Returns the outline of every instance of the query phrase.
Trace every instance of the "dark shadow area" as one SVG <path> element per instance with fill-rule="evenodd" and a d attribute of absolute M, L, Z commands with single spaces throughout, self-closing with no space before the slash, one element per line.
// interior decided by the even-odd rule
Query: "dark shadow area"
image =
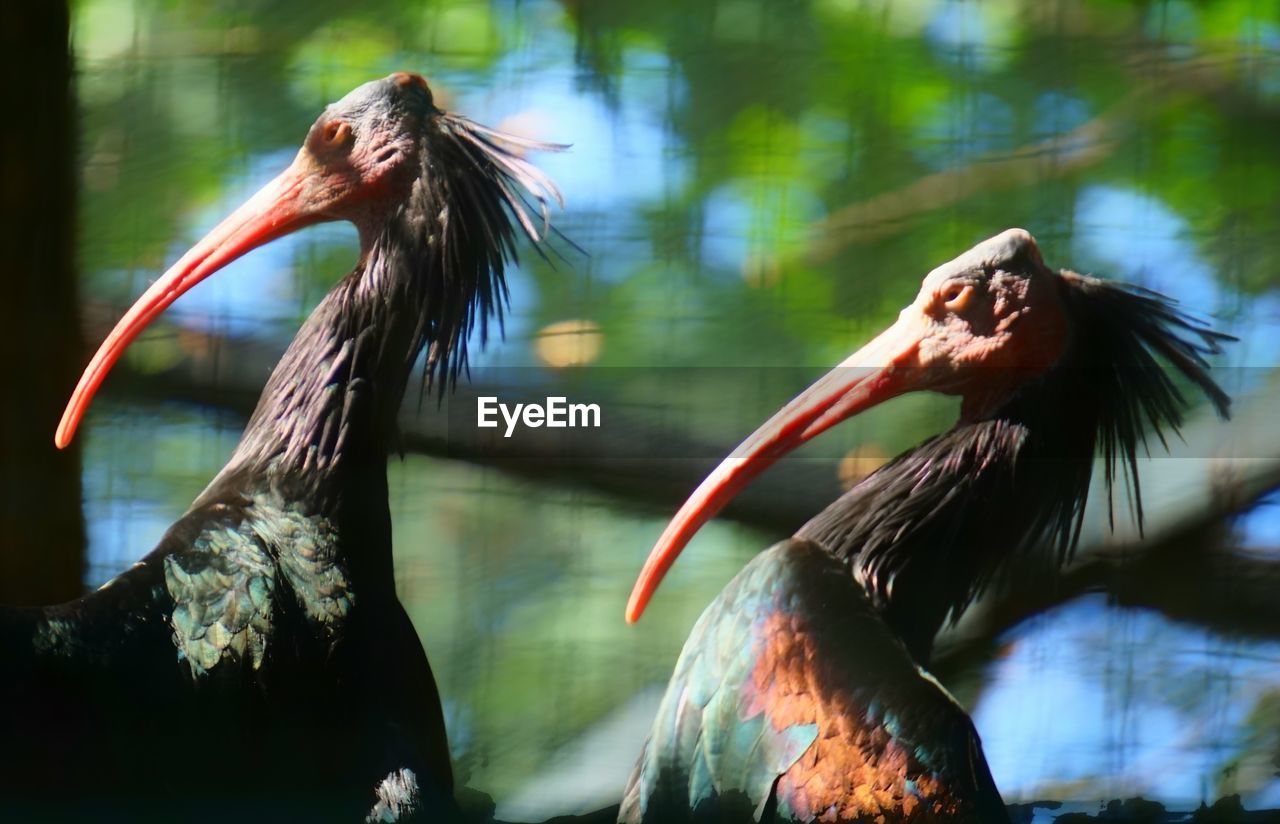
<path fill-rule="evenodd" d="M 75 214 L 77 158 L 72 97 L 72 59 L 69 48 L 69 13 L 65 1 L 6 3 L 0 11 L 0 76 L 4 76 L 6 125 L 0 132 L 0 244 L 4 251 L 4 298 L 0 302 L 0 360 L 3 364 L 3 399 L 0 403 L 0 589 L 0 604 L 38 604 L 64 601 L 82 593 L 84 522 L 81 510 L 80 448 L 54 449 L 51 432 L 81 365 L 82 343 L 78 318 Z"/>

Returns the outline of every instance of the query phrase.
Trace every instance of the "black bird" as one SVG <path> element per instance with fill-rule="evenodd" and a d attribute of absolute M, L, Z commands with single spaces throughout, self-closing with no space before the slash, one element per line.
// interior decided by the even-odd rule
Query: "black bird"
<path fill-rule="evenodd" d="M 476 330 L 482 342 L 508 297 L 503 275 L 520 233 L 537 242 L 545 238 L 547 199 L 560 196 L 550 180 L 520 156 L 521 150 L 565 148 L 504 135 L 436 107 L 425 79 L 403 71 L 357 88 L 319 116 L 292 165 L 220 224 L 146 291 L 104 342 L 80 381 L 57 432 L 56 444 L 66 446 L 104 376 L 133 338 L 182 293 L 249 250 L 314 223 L 348 219 L 360 230 L 360 260 L 311 314 L 274 370 L 235 452 L 225 467 L 145 558 L 92 594 L 60 606 L 0 611 L 0 811 L 41 817 L 82 814 L 168 821 L 221 816 L 268 820 L 449 820 L 455 815 L 452 770 L 437 689 L 423 648 L 395 593 L 386 468 L 396 415 L 416 360 L 425 346 L 427 376 L 443 391 L 466 365 L 468 336 Z"/>
<path fill-rule="evenodd" d="M 1127 476 L 1141 522 L 1136 457 L 1148 428 L 1160 438 L 1180 425 L 1187 400 L 1162 360 L 1206 395 L 1223 417 L 1230 401 L 1209 375 L 1207 360 L 1227 338 L 1183 314 L 1173 301 L 1147 290 L 1047 268 L 1031 235 L 1012 228 L 929 273 L 918 296 L 893 326 L 804 392 L 755 432 L 699 486 L 659 539 L 633 591 L 626 618 L 636 621 L 666 570 L 700 526 L 770 463 L 835 424 L 898 395 L 924 389 L 963 397 L 958 424 L 878 469 L 786 540 L 754 558 L 705 611 L 687 640 L 622 804 L 620 821 L 998 822 L 1008 820 L 970 719 L 926 670 L 933 639 L 947 617 L 956 618 L 1013 555 L 1048 543 L 1064 561 L 1077 541 L 1096 454 L 1101 453 L 1108 492 L 1117 474 Z"/>

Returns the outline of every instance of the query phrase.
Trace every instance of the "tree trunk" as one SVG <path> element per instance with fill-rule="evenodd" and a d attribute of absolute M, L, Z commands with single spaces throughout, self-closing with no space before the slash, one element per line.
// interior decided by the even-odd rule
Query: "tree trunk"
<path fill-rule="evenodd" d="M 75 446 L 60 452 L 53 447 L 52 433 L 81 366 L 82 344 L 77 317 L 74 247 L 75 149 L 72 101 L 72 60 L 69 50 L 69 12 L 65 0 L 49 2 L 0 4 L 0 76 L 5 77 L 6 124 L 0 131 L 0 246 L 3 250 L 3 297 L 0 301 L 0 448 L 0 603 L 49 603 L 73 598 L 81 592 L 84 548 L 79 449 Z"/>

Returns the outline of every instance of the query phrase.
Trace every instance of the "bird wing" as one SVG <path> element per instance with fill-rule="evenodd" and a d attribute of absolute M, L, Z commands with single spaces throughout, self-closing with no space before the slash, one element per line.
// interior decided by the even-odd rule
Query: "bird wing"
<path fill-rule="evenodd" d="M 936 682 L 916 666 L 898 639 L 884 625 L 845 566 L 810 541 L 792 540 L 775 545 L 748 564 L 702 615 L 684 647 L 643 752 L 626 790 L 619 821 L 629 822 L 681 821 L 711 815 L 722 821 L 865 821 L 1003 821 L 1006 814 L 983 758 L 976 733 L 966 714 Z"/>

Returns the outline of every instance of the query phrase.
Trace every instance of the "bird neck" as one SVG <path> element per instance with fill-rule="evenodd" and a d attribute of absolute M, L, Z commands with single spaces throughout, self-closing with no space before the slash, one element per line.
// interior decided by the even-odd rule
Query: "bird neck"
<path fill-rule="evenodd" d="M 1049 416 L 1051 411 L 1063 409 L 1062 384 L 1048 381 L 1022 392 L 985 420 L 961 423 L 904 454 L 872 474 L 800 529 L 796 537 L 814 541 L 848 564 L 886 620 L 921 665 L 928 664 L 936 634 L 949 619 L 955 620 L 974 598 L 994 582 L 1011 556 L 1049 541 L 1063 557 L 1076 540 L 1092 468 L 1094 428 Z"/>
<path fill-rule="evenodd" d="M 425 342 L 420 326 L 421 307 L 426 298 L 414 269 L 430 241 L 413 242 L 414 234 L 395 224 L 375 233 L 361 232 L 364 250 L 358 265 L 325 296 L 303 325 L 272 373 L 232 458 L 201 499 L 227 494 L 267 495 L 331 525 L 337 533 L 359 536 L 362 551 L 388 581 L 390 574 L 390 526 L 386 489 L 386 459 L 395 435 L 395 421 L 416 356 Z"/>

